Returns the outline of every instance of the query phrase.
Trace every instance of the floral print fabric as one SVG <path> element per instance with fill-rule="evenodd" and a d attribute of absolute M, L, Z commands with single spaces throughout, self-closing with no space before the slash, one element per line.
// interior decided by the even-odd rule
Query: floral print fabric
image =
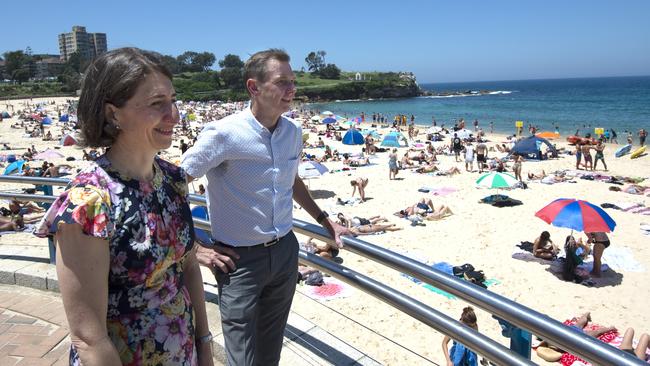
<path fill-rule="evenodd" d="M 110 255 L 107 325 L 109 335 L 117 350 L 124 365 L 195 365 L 197 360 L 195 347 L 193 311 L 188 291 L 183 282 L 183 263 L 193 246 L 194 230 L 187 198 L 188 194 L 184 171 L 160 158 L 155 158 L 153 182 L 143 182 L 124 177 L 111 168 L 110 162 L 104 154 L 92 165 L 78 174 L 47 212 L 34 233 L 39 236 L 53 235 L 61 223 L 75 223 L 80 225 L 84 234 L 108 240 Z M 80 364 L 76 350 L 71 348 L 70 364 Z"/>

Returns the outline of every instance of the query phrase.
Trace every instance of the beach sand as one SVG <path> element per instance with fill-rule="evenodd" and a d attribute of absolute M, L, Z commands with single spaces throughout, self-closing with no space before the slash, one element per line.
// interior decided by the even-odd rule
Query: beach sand
<path fill-rule="evenodd" d="M 642 235 L 640 224 L 650 222 L 650 217 L 611 209 L 605 210 L 617 223 L 615 231 L 609 234 L 612 244 L 608 250 L 627 248 L 644 271 L 608 270 L 592 287 L 563 281 L 549 270 L 549 264 L 512 258 L 515 245 L 523 241 L 533 241 L 544 230 L 549 231 L 554 242 L 561 247 L 570 229 L 551 226 L 534 216 L 535 212 L 557 198 L 579 198 L 598 205 L 605 203 L 640 203 L 650 207 L 650 197 L 610 191 L 608 183 L 576 179 L 576 183 L 543 184 L 527 181 L 528 188 L 499 192 L 524 202 L 521 206 L 500 208 L 478 203 L 479 199 L 498 192 L 474 186 L 479 173 L 465 172 L 463 163 L 456 163 L 453 156 L 438 155 L 442 169 L 457 166 L 463 173 L 449 177 L 418 174 L 401 169 L 396 180 L 388 180 L 388 153 L 379 153 L 370 157 L 371 165 L 343 171 L 341 162 L 323 163 L 332 171 L 308 182 L 312 194 L 323 209 L 363 218 L 381 214 L 404 230 L 360 238 L 374 244 L 430 262 L 446 262 L 456 266 L 468 263 L 485 272 L 487 278 L 497 280 L 488 289 L 561 321 L 590 310 L 594 322 L 607 326 L 613 325 L 623 332 L 629 326 L 640 332 L 650 332 L 650 314 L 643 299 L 650 299 L 650 284 L 646 273 L 650 268 L 650 237 Z M 429 327 L 356 289 L 349 296 L 328 301 L 316 301 L 307 296 L 306 286 L 299 286 L 293 310 L 383 364 L 417 364 L 429 360 L 439 364 L 445 363 L 441 348 L 442 335 Z M 343 250 L 340 254 L 343 264 L 394 288 L 456 319 L 467 304 L 460 299 L 450 299 L 414 283 L 397 272 Z M 409 226 L 410 222 L 391 215 L 424 197 L 433 199 L 434 203 L 448 205 L 455 214 L 439 221 L 428 221 L 425 226 Z M 615 145 L 607 145 L 604 156 L 610 170 L 601 174 L 650 178 L 650 155 L 633 160 L 628 157 L 614 158 Z M 56 121 L 51 128 L 57 141 L 44 142 L 39 138 L 24 138 L 24 131 L 9 128 L 17 119 L 11 118 L 0 123 L 0 144 L 5 142 L 23 150 L 9 151 L 21 154 L 33 143 L 39 151 L 58 145 Z M 523 162 L 523 173 L 575 169 L 575 156 L 562 155 L 559 159 Z M 364 176 L 370 180 L 366 190 L 367 201 L 353 206 L 337 206 L 335 198 L 348 199 L 352 191 L 349 180 Z M 475 307 L 480 331 L 508 346 L 509 340 L 503 337 L 498 323 L 487 313 Z M 418 192 L 419 187 L 453 187 L 457 192 L 442 196 Z M 73 164 L 83 166 L 81 149 L 73 146 L 58 149 L 63 155 L 76 157 Z M 360 152 L 362 145 L 351 147 L 323 137 L 325 143 L 342 152 Z M 30 234 L 2 235 L 1 241 L 16 240 L 40 241 Z M 177 161 L 181 153 L 176 146 L 163 154 L 171 161 Z M 488 134 L 489 146 L 506 140 L 504 135 Z M 313 222 L 298 206 L 294 217 Z M 310 153 L 322 156 L 322 149 L 305 149 Z M 317 142 L 316 134 L 310 133 L 309 143 Z M 3 182 L 3 190 L 17 188 Z M 18 110 L 22 101 L 11 101 Z M 533 361 L 544 363 L 533 352 Z M 0 102 L 0 110 L 5 110 L 5 102 Z M 568 146 L 562 139 L 557 146 Z M 399 148 L 400 158 L 406 148 Z M 57 98 L 59 104 L 67 98 Z M 490 156 L 505 154 L 490 152 Z"/>

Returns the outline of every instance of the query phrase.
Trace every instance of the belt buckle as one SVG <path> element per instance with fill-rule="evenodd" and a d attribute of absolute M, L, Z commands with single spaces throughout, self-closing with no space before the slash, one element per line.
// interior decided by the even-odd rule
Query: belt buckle
<path fill-rule="evenodd" d="M 269 247 L 275 245 L 280 239 L 281 238 L 276 238 L 272 240 L 263 244 L 265 248 L 266 247 Z"/>

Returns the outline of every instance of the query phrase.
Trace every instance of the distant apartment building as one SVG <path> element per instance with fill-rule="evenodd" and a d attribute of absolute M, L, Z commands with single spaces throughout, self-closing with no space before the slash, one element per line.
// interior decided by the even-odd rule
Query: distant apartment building
<path fill-rule="evenodd" d="M 60 60 L 67 61 L 74 52 L 78 52 L 82 59 L 89 60 L 107 51 L 107 41 L 105 33 L 87 33 L 85 26 L 72 26 L 72 32 L 59 34 L 58 38 L 60 54 Z"/>

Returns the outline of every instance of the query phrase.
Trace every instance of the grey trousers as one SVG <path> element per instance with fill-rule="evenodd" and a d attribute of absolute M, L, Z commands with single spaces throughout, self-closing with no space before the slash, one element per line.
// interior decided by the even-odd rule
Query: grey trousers
<path fill-rule="evenodd" d="M 219 303 L 228 365 L 234 366 L 275 365 L 279 363 L 285 328 L 296 286 L 299 244 L 293 232 L 289 233 L 274 245 L 269 247 L 239 248 L 234 249 L 241 258 L 235 261 L 236 271 L 226 274 L 220 273 L 216 276 L 219 292 Z"/>

